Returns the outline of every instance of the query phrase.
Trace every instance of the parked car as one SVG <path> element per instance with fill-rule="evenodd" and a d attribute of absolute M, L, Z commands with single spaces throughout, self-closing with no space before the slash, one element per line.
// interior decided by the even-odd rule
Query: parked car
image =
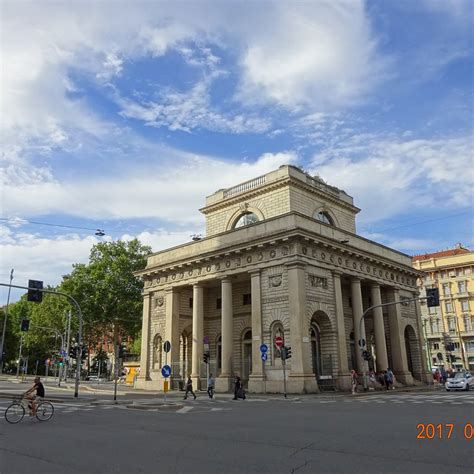
<path fill-rule="evenodd" d="M 446 391 L 455 390 L 468 390 L 474 386 L 474 378 L 469 371 L 460 371 L 455 373 L 447 379 L 445 386 Z"/>

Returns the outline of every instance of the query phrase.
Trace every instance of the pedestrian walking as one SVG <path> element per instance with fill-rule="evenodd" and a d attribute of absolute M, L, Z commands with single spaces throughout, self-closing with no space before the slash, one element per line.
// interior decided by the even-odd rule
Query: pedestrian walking
<path fill-rule="evenodd" d="M 358 391 L 357 390 L 358 379 L 356 371 L 353 369 L 351 371 L 351 378 L 352 394 L 354 394 Z"/>
<path fill-rule="evenodd" d="M 387 390 L 394 389 L 394 385 L 393 387 L 394 381 L 394 375 L 390 368 L 387 368 L 387 372 L 386 370 L 385 375 L 386 388 Z"/>
<path fill-rule="evenodd" d="M 214 383 L 215 383 L 213 375 L 212 376 L 212 372 L 209 376 L 208 381 L 208 385 L 207 392 L 210 399 L 211 397 L 211 400 L 214 396 Z"/>
<path fill-rule="evenodd" d="M 233 400 L 238 400 L 238 398 L 246 399 L 246 397 L 242 382 L 239 376 L 236 376 L 235 379 L 234 396 Z"/>
<path fill-rule="evenodd" d="M 185 401 L 187 398 L 187 396 L 189 392 L 193 395 L 195 401 L 197 398 L 193 390 L 192 381 L 191 377 L 189 375 L 186 383 L 186 387 L 184 399 Z"/>

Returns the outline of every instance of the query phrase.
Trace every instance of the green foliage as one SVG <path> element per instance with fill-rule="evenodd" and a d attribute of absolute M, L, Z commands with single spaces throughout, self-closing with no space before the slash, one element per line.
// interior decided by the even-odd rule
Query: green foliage
<path fill-rule="evenodd" d="M 127 242 L 120 241 L 99 243 L 92 248 L 88 265 L 80 264 L 75 265 L 72 273 L 64 278 L 61 289 L 75 298 L 80 304 L 84 318 L 84 331 L 87 343 L 94 345 L 98 344 L 105 334 L 111 334 L 114 323 L 122 335 L 134 338 L 141 327 L 142 297 L 142 284 L 132 273 L 142 269 L 146 266 L 146 259 L 151 251 L 150 247 L 142 245 L 137 239 Z"/>

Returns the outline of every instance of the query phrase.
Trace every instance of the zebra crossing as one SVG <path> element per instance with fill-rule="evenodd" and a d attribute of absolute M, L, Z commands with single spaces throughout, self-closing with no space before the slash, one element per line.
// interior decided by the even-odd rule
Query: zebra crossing
<path fill-rule="evenodd" d="M 455 393 L 413 394 L 408 393 L 371 395 L 357 394 L 353 396 L 344 397 L 342 403 L 369 404 L 385 404 L 389 403 L 398 404 L 422 404 L 445 405 L 461 405 L 474 406 L 474 392 L 470 393 Z M 331 399 L 319 400 L 319 403 L 325 404 L 328 403 L 335 403 L 339 400 Z"/>

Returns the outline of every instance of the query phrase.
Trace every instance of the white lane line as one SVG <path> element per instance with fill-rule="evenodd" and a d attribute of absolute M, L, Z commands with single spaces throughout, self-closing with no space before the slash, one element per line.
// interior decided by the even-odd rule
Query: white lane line
<path fill-rule="evenodd" d="M 181 409 L 176 411 L 176 413 L 184 414 L 189 412 L 189 411 L 193 410 L 193 407 L 187 406 L 182 408 Z"/>

